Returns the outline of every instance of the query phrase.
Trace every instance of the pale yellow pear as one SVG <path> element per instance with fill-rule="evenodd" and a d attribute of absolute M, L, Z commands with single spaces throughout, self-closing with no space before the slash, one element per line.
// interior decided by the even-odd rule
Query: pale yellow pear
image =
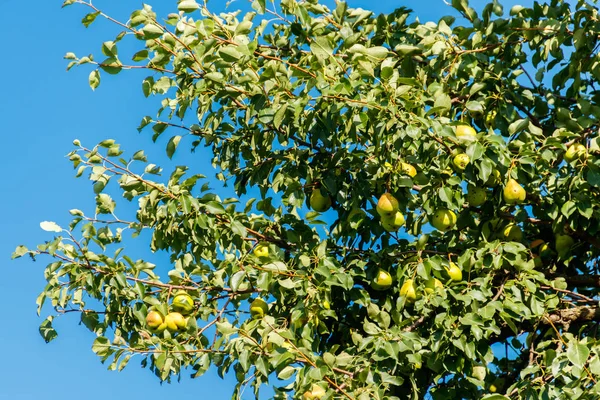
<path fill-rule="evenodd" d="M 408 175 L 411 177 L 415 177 L 417 173 L 416 168 L 410 164 L 404 162 L 400 164 L 400 170 L 402 174 Z"/>
<path fill-rule="evenodd" d="M 413 279 L 409 279 L 401 286 L 399 294 L 404 297 L 405 297 L 407 302 L 413 302 L 415 301 L 417 297 L 416 292 L 416 288 Z"/>
<path fill-rule="evenodd" d="M 380 216 L 385 217 L 389 217 L 394 215 L 398 210 L 399 205 L 398 201 L 392 194 L 388 193 L 384 193 L 379 199 L 376 208 L 376 210 Z"/>

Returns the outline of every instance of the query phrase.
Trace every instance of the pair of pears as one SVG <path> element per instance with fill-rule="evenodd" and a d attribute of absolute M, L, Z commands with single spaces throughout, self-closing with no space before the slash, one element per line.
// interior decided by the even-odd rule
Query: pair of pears
<path fill-rule="evenodd" d="M 384 193 L 379 199 L 376 208 L 377 213 L 380 215 L 382 227 L 389 232 L 396 232 L 405 222 L 405 218 L 399 210 L 399 202 L 391 193 Z"/>

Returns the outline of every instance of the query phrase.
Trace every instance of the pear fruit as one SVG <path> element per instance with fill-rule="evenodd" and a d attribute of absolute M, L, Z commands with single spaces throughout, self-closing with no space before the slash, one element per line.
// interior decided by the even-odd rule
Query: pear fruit
<path fill-rule="evenodd" d="M 524 188 L 515 180 L 511 178 L 508 181 L 503 191 L 503 195 L 504 201 L 508 204 L 520 204 L 525 200 L 526 196 L 526 192 Z"/>
<path fill-rule="evenodd" d="M 436 278 L 432 277 L 426 281 L 425 284 L 425 292 L 432 294 L 437 291 L 442 290 L 443 290 L 444 286 L 441 281 L 440 281 Z"/>
<path fill-rule="evenodd" d="M 376 208 L 376 210 L 380 216 L 385 217 L 390 217 L 395 215 L 398 210 L 399 205 L 398 201 L 392 194 L 388 193 L 384 193 L 379 199 Z"/>
<path fill-rule="evenodd" d="M 261 298 L 255 298 L 250 305 L 250 313 L 252 318 L 255 319 L 259 319 L 263 317 L 267 314 L 268 310 L 268 304 Z"/>
<path fill-rule="evenodd" d="M 472 376 L 476 379 L 483 381 L 485 380 L 487 373 L 487 369 L 485 366 L 481 365 L 474 365 L 472 369 Z"/>
<path fill-rule="evenodd" d="M 467 154 L 463 153 L 459 154 L 457 154 L 453 159 L 453 165 L 456 171 L 459 172 L 463 172 L 466 168 L 467 166 L 470 162 L 470 158 Z"/>
<path fill-rule="evenodd" d="M 401 287 L 399 292 L 400 296 L 406 297 L 406 301 L 411 303 L 415 301 L 417 298 L 416 292 L 416 288 L 413 280 L 411 279 L 407 279 Z"/>
<path fill-rule="evenodd" d="M 490 188 L 494 188 L 500 184 L 501 182 L 501 176 L 500 172 L 496 169 L 493 169 L 485 184 L 486 186 Z"/>
<path fill-rule="evenodd" d="M 332 201 L 330 197 L 323 194 L 320 188 L 315 188 L 310 197 L 310 205 L 313 210 L 319 212 L 324 212 L 328 210 L 332 205 Z"/>
<path fill-rule="evenodd" d="M 468 125 L 460 125 L 456 126 L 456 136 L 460 141 L 465 142 L 472 142 L 476 140 L 477 138 L 476 136 L 477 134 L 474 128 Z"/>
<path fill-rule="evenodd" d="M 325 396 L 326 392 L 327 391 L 320 386 L 321 385 L 313 384 L 310 390 L 305 392 L 302 397 L 303 400 L 318 400 Z"/>
<path fill-rule="evenodd" d="M 587 150 L 585 146 L 579 143 L 576 143 L 569 146 L 564 156 L 565 161 L 570 163 L 576 160 L 581 160 L 587 158 Z"/>
<path fill-rule="evenodd" d="M 457 217 L 455 213 L 451 210 L 445 209 L 446 208 L 441 208 L 436 210 L 433 216 L 430 221 L 431 225 L 435 228 L 443 232 L 444 232 L 450 229 L 455 225 L 457 221 Z"/>
<path fill-rule="evenodd" d="M 402 162 L 400 165 L 400 172 L 413 178 L 416 176 L 417 172 L 415 167 L 410 164 Z"/>
<path fill-rule="evenodd" d="M 382 226 L 386 231 L 390 232 L 394 232 L 398 230 L 405 223 L 405 219 L 401 212 L 397 211 L 394 216 L 388 217 L 382 217 L 381 222 Z"/>
<path fill-rule="evenodd" d="M 194 309 L 194 301 L 191 296 L 184 292 L 185 293 L 180 293 L 176 294 L 172 301 L 171 308 L 175 311 L 180 313 L 185 316 L 190 314 Z"/>
<path fill-rule="evenodd" d="M 371 283 L 371 287 L 376 290 L 381 291 L 386 290 L 391 287 L 392 283 L 392 276 L 386 270 L 379 268 L 374 279 Z"/>
<path fill-rule="evenodd" d="M 167 328 L 170 332 L 174 332 L 182 330 L 185 330 L 187 323 L 186 319 L 181 313 L 177 312 L 171 312 L 165 316 L 165 321 Z"/>
<path fill-rule="evenodd" d="M 264 243 L 260 243 L 254 248 L 253 253 L 256 256 L 260 258 L 267 258 L 269 255 L 269 248 L 268 244 Z"/>
<path fill-rule="evenodd" d="M 153 331 L 158 330 L 162 325 L 164 330 L 165 326 L 164 325 L 163 327 L 164 322 L 164 315 L 159 312 L 155 310 L 151 310 L 153 311 L 148 312 L 146 319 L 146 323 L 149 329 Z"/>
<path fill-rule="evenodd" d="M 448 267 L 445 267 L 446 271 L 448 274 L 451 280 L 456 281 L 462 281 L 462 277 L 463 278 L 461 269 L 454 263 L 450 262 Z"/>
<path fill-rule="evenodd" d="M 472 185 L 469 185 L 467 189 L 467 194 L 466 199 L 471 207 L 478 207 L 485 203 L 487 199 L 487 192 L 484 188 L 480 188 Z"/>
<path fill-rule="evenodd" d="M 502 233 L 505 240 L 510 241 L 520 242 L 521 241 L 523 237 L 523 233 L 520 227 L 514 223 L 508 223 L 504 228 Z"/>
<path fill-rule="evenodd" d="M 556 234 L 555 237 L 555 246 L 556 250 L 560 256 L 562 256 L 567 255 L 571 248 L 575 243 L 574 240 L 571 236 L 564 234 Z"/>

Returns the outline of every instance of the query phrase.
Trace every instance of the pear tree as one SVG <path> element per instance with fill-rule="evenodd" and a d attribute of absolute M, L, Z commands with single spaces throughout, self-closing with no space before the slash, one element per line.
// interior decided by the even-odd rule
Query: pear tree
<path fill-rule="evenodd" d="M 258 400 L 273 392 L 273 399 L 600 399 L 599 263 L 600 251 L 600 17 L 596 0 L 549 0 L 505 9 L 498 0 L 476 7 L 467 0 L 449 0 L 448 16 L 424 23 L 399 1 L 396 11 L 380 15 L 339 0 L 250 0 L 251 11 L 214 12 L 209 5 L 193 0 L 171 1 L 172 13 L 160 16 L 147 3 L 122 21 L 90 0 L 65 0 L 63 5 L 86 10 L 82 23 L 91 30 L 100 18 L 114 24 L 115 34 L 91 55 L 66 53 L 67 67 L 89 69 L 89 85 L 98 91 L 102 81 L 134 69 L 148 72 L 140 87 L 146 97 L 160 98 L 160 108 L 141 117 L 140 132 L 166 141 L 166 155 L 198 149 L 211 156 L 215 181 L 234 189 L 235 197 L 223 197 L 194 166 L 160 167 L 140 149 L 121 149 L 118 138 L 108 138 L 97 145 L 76 140 L 69 157 L 78 177 L 92 181 L 91 215 L 72 208 L 72 222 L 64 228 L 46 220 L 47 243 L 20 245 L 13 255 L 47 261 L 37 310 L 45 316 L 39 331 L 48 343 L 58 335 L 52 322 L 63 314 L 80 315 L 81 327 L 96 336 L 90 348 L 109 369 L 122 370 L 135 360 L 164 382 L 186 375 L 198 377 L 212 368 L 238 379 L 231 396 L 237 400 L 248 386 Z M 130 244 L 170 255 L 166 266 L 133 257 Z"/>

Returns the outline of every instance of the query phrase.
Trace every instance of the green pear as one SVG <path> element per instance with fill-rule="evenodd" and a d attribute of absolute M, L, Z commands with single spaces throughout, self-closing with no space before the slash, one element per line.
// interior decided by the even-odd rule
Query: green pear
<path fill-rule="evenodd" d="M 493 169 L 485 184 L 487 187 L 494 188 L 500 184 L 501 182 L 501 176 L 500 172 L 496 169 Z"/>
<path fill-rule="evenodd" d="M 452 211 L 444 208 L 441 208 L 436 210 L 433 216 L 430 220 L 431 225 L 435 228 L 443 232 L 444 232 L 450 229 L 456 224 L 457 218 L 456 214 Z"/>
<path fill-rule="evenodd" d="M 254 248 L 253 253 L 256 256 L 260 258 L 267 258 L 269 255 L 269 245 L 266 243 L 260 243 Z"/>
<path fill-rule="evenodd" d="M 574 240 L 571 236 L 564 234 L 556 234 L 555 237 L 555 246 L 556 250 L 560 256 L 562 256 L 567 255 L 571 248 L 575 243 Z"/>
<path fill-rule="evenodd" d="M 306 391 L 302 396 L 303 400 L 318 400 L 325 396 L 326 392 L 326 390 L 321 387 L 321 386 L 317 384 L 313 384 L 310 391 Z"/>
<path fill-rule="evenodd" d="M 504 189 L 503 194 L 504 201 L 508 204 L 520 204 L 525 200 L 526 196 L 526 192 L 524 188 L 515 180 L 511 178 L 508 181 Z"/>
<path fill-rule="evenodd" d="M 425 292 L 432 294 L 437 291 L 443 290 L 444 286 L 441 281 L 440 281 L 436 278 L 432 277 L 426 281 L 425 284 Z"/>
<path fill-rule="evenodd" d="M 394 216 L 386 217 L 382 217 L 381 220 L 382 227 L 389 232 L 394 232 L 398 230 L 405 223 L 405 219 L 401 212 L 397 211 Z"/>
<path fill-rule="evenodd" d="M 523 233 L 520 227 L 514 223 L 508 223 L 504 228 L 502 234 L 503 232 L 503 238 L 508 241 L 512 241 L 519 242 L 521 241 L 523 237 Z"/>
<path fill-rule="evenodd" d="M 194 309 L 194 300 L 189 294 L 185 293 L 180 293 L 175 295 L 172 302 L 171 306 L 173 310 L 180 313 L 185 316 L 190 314 Z"/>
<path fill-rule="evenodd" d="M 405 282 L 401 287 L 399 292 L 400 296 L 405 297 L 407 302 L 411 303 L 415 301 L 417 298 L 416 292 L 416 288 L 413 279 L 409 279 L 405 281 Z"/>
<path fill-rule="evenodd" d="M 466 199 L 471 207 L 478 207 L 485 203 L 487 199 L 487 192 L 485 189 L 473 186 L 474 185 L 469 185 L 467 189 L 467 194 Z"/>
<path fill-rule="evenodd" d="M 324 212 L 328 210 L 332 205 L 332 201 L 330 197 L 323 194 L 320 188 L 317 188 L 312 191 L 310 198 L 310 205 L 313 210 L 319 212 Z"/>
<path fill-rule="evenodd" d="M 376 208 L 376 210 L 380 216 L 384 217 L 389 216 L 387 217 L 394 216 L 397 211 L 399 207 L 399 203 L 397 199 L 393 195 L 389 193 L 384 193 L 379 199 Z"/>
<path fill-rule="evenodd" d="M 393 279 L 389 272 L 386 271 L 386 270 L 379 268 L 374 279 L 371 283 L 371 287 L 376 290 L 380 291 L 387 290 L 392 284 Z"/>
<path fill-rule="evenodd" d="M 261 298 L 255 298 L 250 305 L 250 313 L 252 318 L 255 319 L 259 319 L 263 317 L 267 314 L 268 310 L 268 304 Z"/>
<path fill-rule="evenodd" d="M 587 158 L 587 150 L 585 146 L 579 143 L 576 143 L 569 146 L 564 156 L 565 161 L 570 162 L 577 160 L 581 160 Z"/>

